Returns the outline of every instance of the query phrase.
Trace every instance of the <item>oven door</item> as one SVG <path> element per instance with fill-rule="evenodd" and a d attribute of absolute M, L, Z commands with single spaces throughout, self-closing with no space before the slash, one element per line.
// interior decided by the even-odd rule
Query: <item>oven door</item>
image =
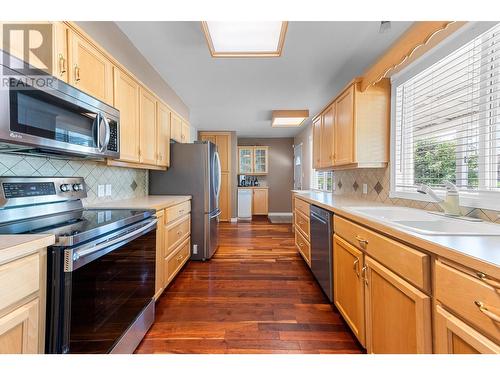
<path fill-rule="evenodd" d="M 154 303 L 156 236 L 156 219 L 152 219 L 127 229 L 126 232 L 106 239 L 105 243 L 87 244 L 79 248 L 70 249 L 52 248 L 49 252 L 49 286 L 48 290 L 46 352 L 51 353 L 91 353 L 132 352 L 138 344 L 154 319 Z M 148 312 L 147 321 L 139 321 L 145 317 Z M 142 328 L 142 332 L 137 332 L 137 327 Z"/>

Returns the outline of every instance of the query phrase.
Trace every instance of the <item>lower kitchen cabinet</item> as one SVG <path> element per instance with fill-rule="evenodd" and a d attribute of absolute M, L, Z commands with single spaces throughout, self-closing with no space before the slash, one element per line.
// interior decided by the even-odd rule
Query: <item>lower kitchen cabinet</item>
<path fill-rule="evenodd" d="M 268 213 L 268 189 L 266 188 L 253 188 L 252 207 L 252 213 L 255 215 L 267 215 Z"/>
<path fill-rule="evenodd" d="M 387 354 L 413 354 L 432 353 L 431 302 L 431 298 L 376 261 L 365 255 L 365 292 L 366 314 L 366 348 L 368 353 Z"/>
<path fill-rule="evenodd" d="M 298 250 L 308 265 L 311 266 L 311 255 L 310 244 L 304 237 L 301 231 L 297 229 L 295 231 L 295 243 Z"/>
<path fill-rule="evenodd" d="M 185 263 L 189 260 L 190 256 L 191 212 L 191 208 L 190 201 L 186 201 L 162 210 L 157 210 L 156 215 L 158 219 L 156 250 L 155 294 L 155 300 L 157 300 Z"/>
<path fill-rule="evenodd" d="M 365 346 L 365 314 L 364 291 L 364 281 L 362 277 L 361 272 L 363 265 L 363 253 L 339 237 L 334 234 L 333 245 L 334 247 L 333 252 L 334 270 L 333 268 L 334 282 L 334 303 L 361 344 Z"/>
<path fill-rule="evenodd" d="M 440 354 L 500 354 L 500 347 L 490 340 L 479 333 L 470 326 L 440 306 L 436 304 L 434 319 L 435 353 Z"/>
<path fill-rule="evenodd" d="M 0 354 L 34 354 L 38 353 L 38 345 L 39 299 L 37 298 L 31 301 L 8 314 L 0 318 Z"/>

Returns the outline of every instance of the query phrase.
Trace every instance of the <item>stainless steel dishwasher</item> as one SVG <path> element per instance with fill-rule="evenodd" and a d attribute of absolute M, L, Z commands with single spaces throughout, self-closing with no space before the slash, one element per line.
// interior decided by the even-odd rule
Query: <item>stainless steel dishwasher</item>
<path fill-rule="evenodd" d="M 333 302 L 333 253 L 332 249 L 333 223 L 333 214 L 329 211 L 323 209 L 317 206 L 311 205 L 310 210 L 310 225 L 311 247 L 311 269 L 315 277 L 323 291 L 330 301 Z"/>

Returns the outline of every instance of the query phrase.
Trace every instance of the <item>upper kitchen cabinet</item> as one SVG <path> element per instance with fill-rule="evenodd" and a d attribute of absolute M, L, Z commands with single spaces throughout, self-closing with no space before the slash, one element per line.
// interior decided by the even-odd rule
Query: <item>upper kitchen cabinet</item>
<path fill-rule="evenodd" d="M 157 127 L 156 104 L 157 102 L 155 96 L 147 90 L 141 87 L 140 90 L 140 144 L 140 163 L 155 165 L 157 162 L 157 152 L 156 148 L 157 142 Z"/>
<path fill-rule="evenodd" d="M 188 143 L 190 142 L 191 134 L 190 127 L 189 123 L 188 123 L 183 120 L 181 122 L 181 142 L 184 143 Z"/>
<path fill-rule="evenodd" d="M 176 141 L 177 142 L 182 143 L 182 120 L 178 115 L 173 112 L 171 112 L 171 139 Z"/>
<path fill-rule="evenodd" d="M 140 151 L 140 129 L 139 106 L 139 97 L 140 85 L 132 78 L 120 69 L 115 67 L 113 71 L 114 89 L 114 107 L 120 111 L 120 160 L 127 162 L 131 162 L 138 163 Z"/>
<path fill-rule="evenodd" d="M 376 84 L 368 87 L 365 91 L 361 91 L 358 80 L 352 81 L 331 103 L 328 107 L 313 119 L 313 162 L 316 169 L 329 169 L 378 168 L 387 166 L 389 158 L 390 97 L 390 83 L 388 79 L 383 79 Z"/>
<path fill-rule="evenodd" d="M 113 65 L 106 55 L 85 39 L 72 30 L 68 30 L 68 57 L 69 75 L 68 82 L 72 85 L 89 94 L 111 105 L 113 104 L 113 72 L 112 74 Z"/>
<path fill-rule="evenodd" d="M 165 167 L 170 167 L 170 129 L 171 131 L 170 122 L 170 111 L 168 107 L 164 104 L 159 101 L 157 103 L 157 165 Z"/>
<path fill-rule="evenodd" d="M 238 146 L 238 161 L 239 167 L 238 172 L 239 174 L 256 175 L 263 175 L 268 173 L 268 146 Z"/>

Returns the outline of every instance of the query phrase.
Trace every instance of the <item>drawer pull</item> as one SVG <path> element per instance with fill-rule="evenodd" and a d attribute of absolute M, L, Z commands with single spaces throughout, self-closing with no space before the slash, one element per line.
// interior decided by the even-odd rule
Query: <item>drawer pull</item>
<path fill-rule="evenodd" d="M 180 230 L 175 233 L 179 236 L 183 234 L 182 230 Z"/>
<path fill-rule="evenodd" d="M 475 305 L 479 308 L 480 312 L 481 312 L 488 317 L 494 321 L 498 323 L 500 323 L 500 316 L 497 315 L 490 311 L 484 303 L 480 301 L 474 301 Z"/>
<path fill-rule="evenodd" d="M 360 244 L 361 245 L 366 245 L 368 244 L 368 240 L 365 239 L 358 235 L 356 235 L 356 239 Z"/>
<path fill-rule="evenodd" d="M 366 285 L 367 287 L 368 285 L 368 280 L 366 276 L 366 274 L 367 266 L 363 266 L 361 272 L 362 279 L 363 279 Z"/>
<path fill-rule="evenodd" d="M 184 209 L 182 209 L 177 212 L 180 214 L 184 213 Z"/>
<path fill-rule="evenodd" d="M 359 279 L 360 275 L 358 268 L 359 260 L 357 257 L 353 263 L 353 268 L 355 272 L 357 277 L 358 277 Z"/>
<path fill-rule="evenodd" d="M 304 243 L 300 242 L 302 243 L 299 243 L 299 246 L 302 247 L 304 246 Z"/>
<path fill-rule="evenodd" d="M 302 225 L 306 223 L 304 221 L 300 221 L 299 219 L 299 225 Z"/>
<path fill-rule="evenodd" d="M 500 283 L 493 280 L 489 278 L 488 277 L 487 275 L 481 272 L 477 272 L 476 274 L 478 278 L 484 282 L 485 283 L 491 286 L 496 289 L 500 289 Z"/>

